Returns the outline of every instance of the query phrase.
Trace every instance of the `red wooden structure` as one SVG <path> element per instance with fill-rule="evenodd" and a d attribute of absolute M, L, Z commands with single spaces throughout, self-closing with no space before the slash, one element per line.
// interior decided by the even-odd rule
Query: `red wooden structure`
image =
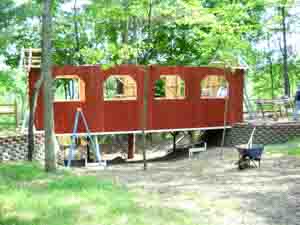
<path fill-rule="evenodd" d="M 91 132 L 96 134 L 117 133 L 137 133 L 141 131 L 142 127 L 144 84 L 145 73 L 149 73 L 148 91 L 148 101 L 147 124 L 146 132 L 201 129 L 219 129 L 223 127 L 225 104 L 225 99 L 218 97 L 206 97 L 201 95 L 201 81 L 207 77 L 212 75 L 225 77 L 229 85 L 228 111 L 227 120 L 229 125 L 242 121 L 243 109 L 243 76 L 244 72 L 242 69 L 228 70 L 225 71 L 219 68 L 205 67 L 163 66 L 151 66 L 147 67 L 132 65 L 122 65 L 106 70 L 100 69 L 100 66 L 65 66 L 53 68 L 53 77 L 58 78 L 76 78 L 80 80 L 80 95 L 78 100 L 58 101 L 54 103 L 55 121 L 55 130 L 57 134 L 70 134 L 74 125 L 75 113 L 78 107 L 82 108 L 84 114 L 87 120 Z M 133 78 L 136 83 L 137 91 L 137 96 L 135 100 L 129 99 L 121 100 L 115 99 L 110 101 L 104 100 L 103 85 L 110 75 L 116 75 L 121 76 L 128 75 Z M 162 75 L 179 76 L 185 83 L 184 98 L 172 99 L 154 99 L 154 89 L 155 83 Z M 43 100 L 41 91 L 38 101 L 36 112 L 35 126 L 39 130 L 43 129 Z M 29 93 L 31 96 L 34 85 L 40 74 L 40 69 L 33 68 L 30 72 L 29 77 Z M 79 123 L 79 132 L 85 132 L 83 124 Z"/>

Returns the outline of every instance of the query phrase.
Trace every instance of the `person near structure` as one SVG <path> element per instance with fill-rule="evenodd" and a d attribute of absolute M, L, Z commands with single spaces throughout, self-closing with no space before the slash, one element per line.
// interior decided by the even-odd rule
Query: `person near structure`
<path fill-rule="evenodd" d="M 297 90 L 295 95 L 295 99 L 294 103 L 295 103 L 294 113 L 293 118 L 294 116 L 294 120 L 298 120 L 298 118 L 300 111 L 300 84 L 298 84 Z"/>

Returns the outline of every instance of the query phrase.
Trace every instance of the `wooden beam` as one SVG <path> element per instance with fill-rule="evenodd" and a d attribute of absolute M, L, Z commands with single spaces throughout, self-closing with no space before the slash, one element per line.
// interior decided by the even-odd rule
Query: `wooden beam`
<path fill-rule="evenodd" d="M 33 52 L 37 53 L 37 52 L 41 53 L 42 50 L 39 48 L 30 48 L 28 49 L 24 49 L 25 52 L 31 52 L 29 51 Z"/>
<path fill-rule="evenodd" d="M 217 127 L 205 127 L 191 128 L 187 128 L 169 129 L 165 129 L 149 130 L 145 130 L 145 133 L 156 133 L 163 132 L 182 131 L 196 131 L 215 130 L 223 130 L 224 128 L 223 126 L 219 126 Z M 132 131 L 128 130 L 129 131 L 121 131 L 103 132 L 91 132 L 92 135 L 104 135 L 121 134 L 131 134 L 129 133 L 136 134 L 142 134 L 142 130 L 136 130 Z M 62 134 L 56 133 L 56 136 L 69 136 L 73 134 L 71 133 L 60 133 Z M 78 136 L 86 136 L 87 133 L 77 133 Z M 230 129 L 232 127 L 227 125 L 226 128 L 226 129 Z"/>
<path fill-rule="evenodd" d="M 128 152 L 127 157 L 128 159 L 132 159 L 134 158 L 135 148 L 135 141 L 136 137 L 135 134 L 128 134 Z"/>

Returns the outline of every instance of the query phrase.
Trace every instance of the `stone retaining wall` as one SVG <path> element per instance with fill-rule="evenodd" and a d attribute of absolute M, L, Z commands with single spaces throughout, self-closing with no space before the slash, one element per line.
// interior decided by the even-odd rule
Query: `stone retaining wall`
<path fill-rule="evenodd" d="M 13 134 L 15 135 L 0 136 L 0 162 L 3 161 L 10 161 L 27 160 L 28 148 L 27 134 Z M 44 133 L 36 133 L 35 136 L 35 150 L 33 155 L 33 159 L 39 161 L 44 161 Z"/>
<path fill-rule="evenodd" d="M 267 144 L 277 144 L 286 142 L 290 139 L 296 137 L 300 137 L 300 123 L 293 123 L 261 124 L 257 125 L 246 123 L 239 124 L 235 124 L 232 128 L 228 133 L 227 138 L 227 144 L 232 146 L 242 144 L 248 143 L 250 137 L 253 129 L 256 126 L 256 130 L 253 139 L 253 143 L 257 143 L 266 145 Z"/>

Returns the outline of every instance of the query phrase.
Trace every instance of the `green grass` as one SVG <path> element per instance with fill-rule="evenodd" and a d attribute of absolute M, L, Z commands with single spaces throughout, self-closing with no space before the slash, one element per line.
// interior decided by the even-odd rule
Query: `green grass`
<path fill-rule="evenodd" d="M 286 143 L 282 144 L 271 145 L 267 145 L 265 148 L 266 152 L 270 154 L 279 154 L 295 156 L 300 156 L 300 138 L 296 138 L 291 140 Z"/>
<path fill-rule="evenodd" d="M 194 224 L 187 213 L 180 210 L 156 207 L 147 207 L 137 204 L 134 198 L 134 194 L 130 192 L 124 187 L 118 186 L 109 181 L 105 181 L 93 176 L 75 176 L 68 172 L 59 172 L 53 175 L 45 174 L 38 164 L 20 163 L 18 164 L 0 164 L 0 225 L 97 225 L 121 225 L 125 224 L 136 225 L 181 225 Z"/>

